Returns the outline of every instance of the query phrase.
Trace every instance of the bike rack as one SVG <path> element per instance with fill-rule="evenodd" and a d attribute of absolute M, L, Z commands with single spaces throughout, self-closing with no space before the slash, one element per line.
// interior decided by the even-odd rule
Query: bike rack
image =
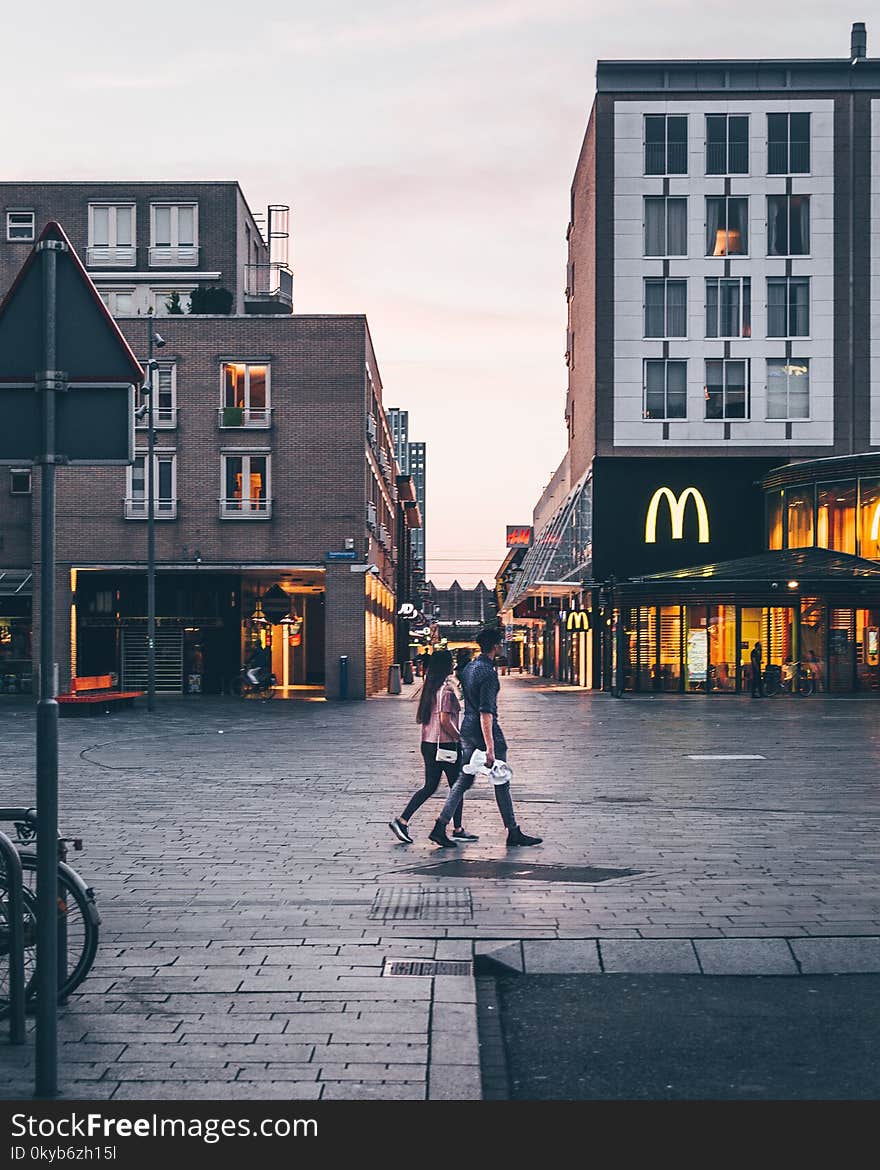
<path fill-rule="evenodd" d="M 24 937 L 24 910 L 22 868 L 18 852 L 10 839 L 0 832 L 0 850 L 6 871 L 8 896 L 10 1015 L 10 1042 L 17 1045 L 24 1044 L 26 1036 L 25 1011 Z"/>

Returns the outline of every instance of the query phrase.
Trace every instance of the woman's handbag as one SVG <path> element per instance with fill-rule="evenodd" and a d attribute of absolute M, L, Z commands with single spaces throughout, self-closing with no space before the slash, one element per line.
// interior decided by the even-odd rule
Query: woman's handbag
<path fill-rule="evenodd" d="M 435 759 L 439 763 L 455 763 L 458 759 L 458 750 L 442 747 L 439 741 L 438 741 Z"/>

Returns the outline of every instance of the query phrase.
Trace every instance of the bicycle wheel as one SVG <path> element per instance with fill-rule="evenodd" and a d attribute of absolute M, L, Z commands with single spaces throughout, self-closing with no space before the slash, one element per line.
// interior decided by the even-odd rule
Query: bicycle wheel
<path fill-rule="evenodd" d="M 75 872 L 63 862 L 58 863 L 58 905 L 59 965 L 58 990 L 59 1000 L 64 1000 L 84 980 L 92 966 L 98 946 L 100 920 L 92 893 L 84 887 Z M 36 908 L 36 855 L 22 852 L 23 883 Z"/>
<path fill-rule="evenodd" d="M 8 961 L 10 948 L 9 903 L 6 873 L 0 873 L 0 1020 L 8 1016 L 10 1005 L 10 965 Z M 33 994 L 36 965 L 36 906 L 34 898 L 29 889 L 23 889 L 22 894 L 24 924 L 23 922 L 25 998 L 29 999 Z"/>

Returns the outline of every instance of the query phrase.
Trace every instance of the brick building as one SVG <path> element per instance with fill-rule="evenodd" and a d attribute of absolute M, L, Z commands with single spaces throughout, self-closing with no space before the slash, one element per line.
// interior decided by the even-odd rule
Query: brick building
<path fill-rule="evenodd" d="M 162 338 L 156 356 L 154 501 L 157 575 L 157 689 L 169 693 L 228 690 L 256 645 L 268 645 L 278 683 L 289 692 L 339 694 L 341 655 L 348 658 L 348 696 L 357 699 L 384 689 L 394 652 L 398 584 L 408 578 L 398 570 L 398 470 L 382 397 L 382 385 L 365 316 L 293 316 L 291 274 L 286 262 L 286 208 L 272 207 L 262 228 L 236 183 L 132 184 L 109 183 L 13 184 L 0 184 L 0 291 L 5 292 L 46 220 L 59 219 L 136 354 L 145 359 L 150 328 Z M 57 477 L 57 627 L 60 686 L 72 675 L 117 674 L 123 687 L 143 686 L 146 678 L 146 421 L 136 429 L 136 462 L 132 468 L 59 469 Z M 38 496 L 27 468 L 13 468 L 0 498 L 0 689 L 28 690 L 32 587 L 38 565 Z M 267 593 L 290 603 L 283 622 L 267 620 Z"/>

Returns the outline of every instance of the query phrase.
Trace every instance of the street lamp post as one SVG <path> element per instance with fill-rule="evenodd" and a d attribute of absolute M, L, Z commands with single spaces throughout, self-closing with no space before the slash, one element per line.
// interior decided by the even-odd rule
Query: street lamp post
<path fill-rule="evenodd" d="M 147 712 L 155 712 L 156 673 L 156 580 L 155 547 L 154 453 L 155 447 L 154 416 L 154 401 L 158 364 L 153 358 L 154 346 L 160 348 L 165 345 L 164 339 L 154 330 L 152 320 L 149 322 L 147 376 L 144 386 L 147 402 L 148 447 L 147 454 L 147 666 L 148 673 L 147 694 Z"/>

